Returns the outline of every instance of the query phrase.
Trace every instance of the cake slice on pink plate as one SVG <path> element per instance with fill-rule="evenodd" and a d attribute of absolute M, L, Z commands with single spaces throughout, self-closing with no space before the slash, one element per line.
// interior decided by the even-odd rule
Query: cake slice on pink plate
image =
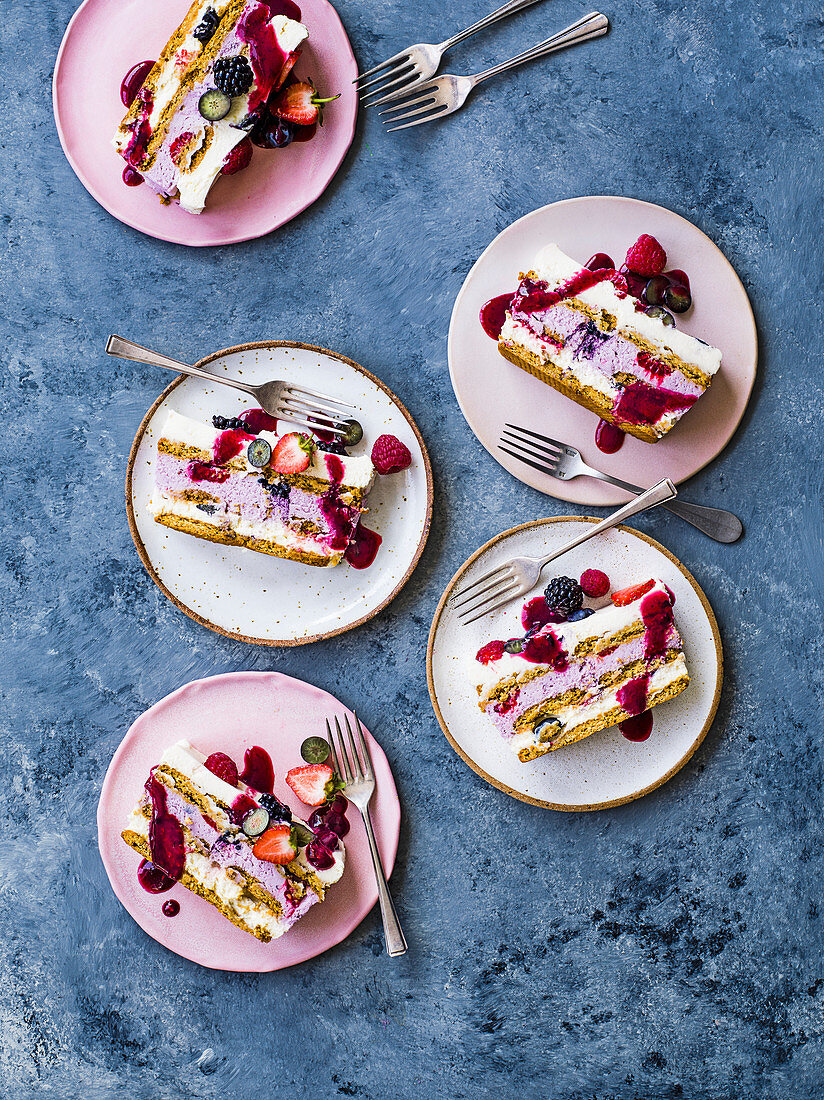
<path fill-rule="evenodd" d="M 268 98 L 282 86 L 309 34 L 304 24 L 278 12 L 286 5 L 256 0 L 195 0 L 145 79 L 115 135 L 114 145 L 126 161 L 166 202 L 175 197 L 184 211 L 200 214 L 213 184 L 221 172 L 233 173 L 246 165 L 252 150 L 247 136 L 256 124 Z"/>

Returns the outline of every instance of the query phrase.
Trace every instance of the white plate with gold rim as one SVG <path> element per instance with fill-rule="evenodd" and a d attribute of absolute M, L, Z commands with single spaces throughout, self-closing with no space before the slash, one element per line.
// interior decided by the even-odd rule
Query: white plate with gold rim
<path fill-rule="evenodd" d="M 169 409 L 209 424 L 213 415 L 234 416 L 251 403 L 235 389 L 183 375 L 164 391 L 143 419 L 130 452 L 126 482 L 126 503 L 131 534 L 147 571 L 164 594 L 193 619 L 219 633 L 247 642 L 276 646 L 297 645 L 333 636 L 363 623 L 383 609 L 407 582 L 423 550 L 430 526 L 433 495 L 431 468 L 423 439 L 409 412 L 381 381 L 353 361 L 322 348 L 290 341 L 271 341 L 234 346 L 197 362 L 199 367 L 257 384 L 276 378 L 299 382 L 302 386 L 339 397 L 353 407 L 365 436 L 351 454 L 369 454 L 376 437 L 387 432 L 399 438 L 412 452 L 412 465 L 400 473 L 377 477 L 369 495 L 366 525 L 381 536 L 382 542 L 372 566 L 358 571 L 344 562 L 333 568 L 313 567 L 243 548 L 211 543 L 156 524 L 149 507 L 159 433 Z"/>
<path fill-rule="evenodd" d="M 494 537 L 469 558 L 450 581 L 436 610 L 429 636 L 426 666 L 430 696 L 440 725 L 453 748 L 476 773 L 497 788 L 525 802 L 558 810 L 596 810 L 629 802 L 660 786 L 684 766 L 707 735 L 719 702 L 723 676 L 723 656 L 717 621 L 703 592 L 686 568 L 656 540 L 622 525 L 600 535 L 551 563 L 540 579 L 542 589 L 554 575 L 578 578 L 587 569 L 601 569 L 610 579 L 613 591 L 657 576 L 671 588 L 676 597 L 675 617 L 683 642 L 691 683 L 678 697 L 653 709 L 653 734 L 644 742 L 629 742 L 615 726 L 524 765 L 478 707 L 475 653 L 489 640 L 522 635 L 520 616 L 523 598 L 469 624 L 463 624 L 447 601 L 454 592 L 518 555 L 540 557 L 579 534 L 581 523 L 599 522 L 586 517 L 557 517 L 524 524 Z"/>

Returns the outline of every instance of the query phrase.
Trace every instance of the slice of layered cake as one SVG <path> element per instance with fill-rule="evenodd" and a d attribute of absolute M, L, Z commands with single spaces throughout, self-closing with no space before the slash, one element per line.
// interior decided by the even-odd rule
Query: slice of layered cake
<path fill-rule="evenodd" d="M 137 873 L 143 887 L 153 893 L 163 892 L 178 882 L 210 903 L 239 928 L 266 942 L 281 936 L 314 905 L 324 900 L 328 888 L 340 879 L 344 869 L 345 851 L 340 837 L 324 826 L 321 838 L 269 792 L 258 791 L 239 778 L 235 763 L 222 752 L 207 757 L 183 739 L 168 749 L 148 777 L 143 795 L 129 817 L 121 837 L 144 858 Z M 256 746 L 253 753 L 269 756 Z"/>
<path fill-rule="evenodd" d="M 721 364 L 721 351 L 673 327 L 671 314 L 657 307 L 648 308 L 628 291 L 626 275 L 607 266 L 596 270 L 582 267 L 553 244 L 543 248 L 530 272 L 523 274 L 517 290 L 507 305 L 497 344 L 502 356 L 624 432 L 653 444 L 669 432 L 705 391 Z"/>
<path fill-rule="evenodd" d="M 149 505 L 156 522 L 205 540 L 239 546 L 316 566 L 336 566 L 358 537 L 361 515 L 367 511 L 366 499 L 376 474 L 370 457 L 328 453 L 311 437 L 295 432 L 277 435 L 275 421 L 258 410 L 251 410 L 225 428 L 208 425 L 170 411 L 158 439 L 154 491 Z"/>
<path fill-rule="evenodd" d="M 479 706 L 492 720 L 522 762 L 527 762 L 618 723 L 628 726 L 621 731 L 631 740 L 644 740 L 651 729 L 650 715 L 639 721 L 653 707 L 678 695 L 689 683 L 682 642 L 673 618 L 673 594 L 661 580 L 652 580 L 612 594 L 612 604 L 600 610 L 573 611 L 575 621 L 539 623 L 522 638 L 488 642 L 478 653 L 471 673 L 479 694 Z"/>
<path fill-rule="evenodd" d="M 254 125 L 270 94 L 280 88 L 296 60 L 308 33 L 303 24 L 278 12 L 284 5 L 263 0 L 195 0 L 180 26 L 174 32 L 135 97 L 114 138 L 115 147 L 131 167 L 164 199 L 178 198 L 181 208 L 191 213 L 201 213 L 211 187 L 226 164 L 231 172 L 240 166 L 230 164 L 230 156 Z"/>

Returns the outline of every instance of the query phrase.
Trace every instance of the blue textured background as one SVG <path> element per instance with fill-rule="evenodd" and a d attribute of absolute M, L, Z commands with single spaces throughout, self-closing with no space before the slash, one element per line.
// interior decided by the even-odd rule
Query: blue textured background
<path fill-rule="evenodd" d="M 229 249 L 190 251 L 143 237 L 113 220 L 83 190 L 61 153 L 50 110 L 50 73 L 73 0 L 5 6 L 2 48 L 4 175 L 2 289 L 3 624 L 0 885 L 0 1096 L 77 1098 L 444 1097 L 515 1096 L 585 1100 L 686 1097 L 819 1097 L 824 1091 L 821 865 L 822 529 L 820 306 L 824 23 L 816 3 L 631 0 L 609 6 L 612 36 L 492 83 L 447 124 L 390 136 L 365 117 L 346 165 L 320 202 L 273 236 Z M 746 421 L 726 453 L 688 487 L 691 496 L 735 508 L 747 521 L 746 539 L 725 549 L 664 513 L 641 522 L 688 564 L 711 599 L 724 633 L 728 674 L 717 722 L 702 750 L 674 781 L 637 804 L 596 815 L 559 815 L 524 806 L 484 784 L 455 756 L 436 725 L 426 693 L 423 649 L 434 604 L 453 569 L 488 536 L 527 518 L 571 510 L 512 481 L 472 438 L 453 400 L 444 353 L 449 310 L 468 267 L 498 230 L 540 204 L 572 195 L 617 192 L 661 203 L 693 220 L 720 244 L 749 288 L 763 340 L 759 379 Z M 331 346 L 377 372 L 413 411 L 432 451 L 438 490 L 432 538 L 411 584 L 375 622 L 330 643 L 284 652 L 246 647 L 199 628 L 165 600 L 143 571 L 129 537 L 122 500 L 126 457 L 137 423 L 168 378 L 102 354 L 110 330 L 190 359 L 238 341 L 286 337 Z M 406 812 L 394 888 L 412 950 L 400 961 L 386 958 L 376 911 L 341 947 L 292 971 L 258 978 L 208 972 L 166 953 L 135 926 L 111 893 L 96 848 L 95 809 L 104 770 L 125 729 L 143 709 L 190 678 L 236 669 L 276 669 L 312 680 L 356 706 L 384 741 Z M 412 41 L 438 39 L 486 12 L 485 0 L 340 0 L 339 9 L 364 67 Z M 454 51 L 449 68 L 460 73 L 504 58 L 583 14 L 583 3 L 548 1 Z"/>

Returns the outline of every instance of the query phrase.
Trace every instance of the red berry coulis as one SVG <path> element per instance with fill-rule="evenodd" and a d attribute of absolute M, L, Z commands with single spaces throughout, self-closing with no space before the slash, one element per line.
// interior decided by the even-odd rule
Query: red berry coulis
<path fill-rule="evenodd" d="M 497 341 L 506 318 L 506 313 L 514 296 L 513 291 L 495 297 L 486 302 L 481 308 L 479 317 L 482 328 L 489 337 Z"/>
<path fill-rule="evenodd" d="M 596 445 L 603 453 L 610 454 L 616 453 L 621 447 L 625 439 L 625 433 L 618 427 L 602 419 L 599 422 L 595 434 L 595 439 Z"/>
<path fill-rule="evenodd" d="M 347 547 L 344 556 L 351 566 L 357 569 L 365 569 L 373 563 L 382 542 L 381 536 L 359 523 L 353 538 Z"/>
<path fill-rule="evenodd" d="M 267 751 L 259 746 L 253 746 L 245 751 L 244 760 L 244 768 L 240 776 L 241 780 L 248 786 L 261 793 L 272 793 L 274 782 L 274 772 L 271 758 Z"/>
<path fill-rule="evenodd" d="M 121 101 L 127 108 L 131 106 L 137 94 L 155 63 L 153 60 L 145 60 L 132 67 L 123 79 L 120 89 Z"/>
<path fill-rule="evenodd" d="M 146 788 L 152 803 L 152 812 L 149 830 L 149 844 L 151 855 L 151 863 L 162 870 L 174 882 L 178 881 L 182 875 L 185 862 L 185 849 L 183 832 L 180 822 L 167 811 L 165 787 L 151 774 L 146 783 Z"/>
<path fill-rule="evenodd" d="M 176 916 L 180 910 L 180 905 L 178 901 L 174 899 L 169 899 L 162 905 L 162 911 L 165 916 L 170 917 Z"/>
<path fill-rule="evenodd" d="M 138 869 L 137 874 L 138 880 L 143 889 L 150 893 L 162 893 L 172 888 L 175 884 L 175 880 L 159 867 L 147 859 L 142 859 Z"/>
<path fill-rule="evenodd" d="M 123 182 L 128 186 L 133 187 L 141 185 L 144 181 L 143 176 L 130 165 L 126 165 L 123 170 L 122 175 Z"/>

